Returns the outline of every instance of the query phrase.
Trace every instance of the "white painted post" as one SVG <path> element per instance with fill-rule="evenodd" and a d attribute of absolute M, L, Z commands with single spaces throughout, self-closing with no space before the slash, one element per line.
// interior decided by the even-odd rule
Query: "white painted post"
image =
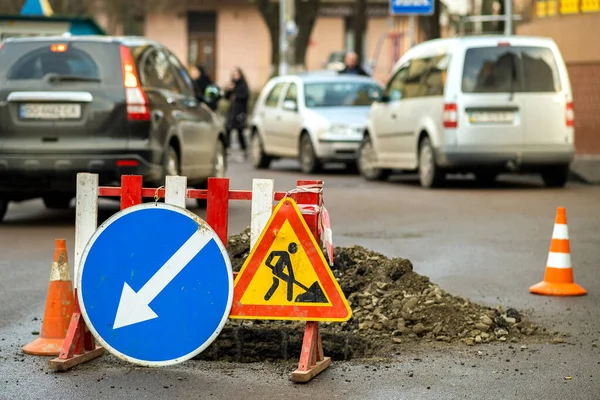
<path fill-rule="evenodd" d="M 93 235 L 97 228 L 98 218 L 98 175 L 89 173 L 77 173 L 76 203 L 75 239 L 73 287 L 77 288 L 78 273 L 83 253 L 88 242 Z"/>
<path fill-rule="evenodd" d="M 251 223 L 250 248 L 252 249 L 265 227 L 273 211 L 274 185 L 274 179 L 262 179 L 254 178 L 252 185 Z"/>
<path fill-rule="evenodd" d="M 186 208 L 187 184 L 187 178 L 183 176 L 167 176 L 165 186 L 165 203 L 183 208 Z"/>

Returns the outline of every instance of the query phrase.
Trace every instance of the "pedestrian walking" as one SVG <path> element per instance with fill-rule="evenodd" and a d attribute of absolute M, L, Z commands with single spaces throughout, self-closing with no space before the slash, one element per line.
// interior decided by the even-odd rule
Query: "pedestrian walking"
<path fill-rule="evenodd" d="M 359 63 L 357 54 L 354 52 L 348 52 L 345 57 L 344 61 L 345 67 L 338 73 L 343 74 L 348 74 L 366 76 L 370 76 Z"/>
<path fill-rule="evenodd" d="M 199 101 L 203 101 L 203 100 L 207 86 L 212 85 L 213 81 L 212 80 L 202 65 L 196 65 L 192 67 L 190 73 L 193 83 L 196 97 Z"/>
<path fill-rule="evenodd" d="M 249 94 L 249 87 L 242 71 L 238 66 L 232 71 L 230 84 L 225 91 L 224 96 L 230 103 L 226 121 L 227 149 L 230 149 L 231 141 L 231 131 L 236 129 L 238 141 L 242 150 L 244 159 L 247 158 L 246 150 L 247 146 L 244 134 L 244 130 L 246 126 L 246 121 L 248 108 Z"/>

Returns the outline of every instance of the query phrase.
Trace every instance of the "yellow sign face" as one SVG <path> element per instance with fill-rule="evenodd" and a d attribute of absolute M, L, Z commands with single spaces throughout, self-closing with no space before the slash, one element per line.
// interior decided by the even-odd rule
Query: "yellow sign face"
<path fill-rule="evenodd" d="M 241 299 L 243 304 L 268 305 L 291 305 L 299 303 L 307 306 L 330 305 L 331 303 L 321 286 L 313 267 L 305 251 L 299 244 L 299 240 L 289 222 L 285 221 L 268 251 L 268 256 L 261 264 Z"/>
<path fill-rule="evenodd" d="M 582 0 L 581 5 L 581 11 L 584 12 L 599 12 L 600 10 L 600 0 Z"/>
<path fill-rule="evenodd" d="M 560 0 L 560 13 L 563 14 L 574 14 L 579 12 L 579 0 Z"/>
<path fill-rule="evenodd" d="M 553 16 L 557 15 L 558 1 L 556 0 L 547 0 L 547 12 L 546 10 L 547 16 Z"/>
<path fill-rule="evenodd" d="M 546 17 L 547 13 L 547 4 L 545 0 L 538 0 L 536 3 L 536 13 L 537 17 Z"/>
<path fill-rule="evenodd" d="M 346 321 L 351 318 L 352 311 L 320 248 L 294 200 L 285 197 L 278 205 L 245 262 L 235 280 L 233 303 L 229 318 L 246 319 L 300 320 L 309 321 Z"/>

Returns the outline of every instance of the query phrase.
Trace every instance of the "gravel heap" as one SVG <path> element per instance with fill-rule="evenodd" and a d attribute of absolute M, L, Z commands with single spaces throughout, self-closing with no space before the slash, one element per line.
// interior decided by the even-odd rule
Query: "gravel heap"
<path fill-rule="evenodd" d="M 473 345 L 499 341 L 517 342 L 525 337 L 542 333 L 514 308 L 490 308 L 447 293 L 425 276 L 417 274 L 409 260 L 400 258 L 389 258 L 360 246 L 335 247 L 333 272 L 353 311 L 352 319 L 343 323 L 320 323 L 325 352 L 334 359 L 346 359 L 365 356 L 383 356 L 393 354 L 399 347 L 427 342 L 461 343 L 465 345 Z M 304 323 L 293 321 L 255 321 L 230 320 L 217 340 L 200 358 L 209 359 L 230 358 L 243 361 L 254 361 L 297 357 L 300 350 Z M 228 249 L 234 271 L 239 271 L 249 253 L 249 228 L 243 232 L 228 239 Z"/>

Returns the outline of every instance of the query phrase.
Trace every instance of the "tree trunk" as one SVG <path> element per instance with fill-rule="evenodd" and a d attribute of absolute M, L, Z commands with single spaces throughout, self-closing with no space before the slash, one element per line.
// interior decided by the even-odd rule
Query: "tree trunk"
<path fill-rule="evenodd" d="M 429 40 L 436 39 L 441 37 L 441 32 L 440 19 L 441 9 L 442 5 L 441 0 L 435 0 L 434 5 L 434 14 L 427 16 L 419 16 L 419 24 L 424 35 L 424 40 Z M 415 43 L 418 43 L 418 38 L 419 37 L 415 38 Z"/>
<path fill-rule="evenodd" d="M 492 15 L 493 11 L 493 5 L 495 1 L 496 0 L 482 0 L 482 4 L 481 15 L 487 16 Z M 482 25 L 482 29 L 483 33 L 487 33 L 492 32 L 495 30 L 495 23 L 493 22 L 483 22 Z"/>
<path fill-rule="evenodd" d="M 367 13 L 367 0 L 355 0 L 355 10 L 353 18 L 354 44 L 354 50 L 357 55 L 359 65 L 362 65 L 362 61 L 364 57 L 363 38 L 364 33 L 366 29 L 366 25 L 367 19 L 366 15 Z"/>
<path fill-rule="evenodd" d="M 505 0 L 499 0 L 499 16 L 504 16 L 506 12 L 505 4 Z M 496 30 L 500 33 L 503 33 L 505 28 L 505 21 L 503 20 L 497 22 L 497 26 Z"/>
<path fill-rule="evenodd" d="M 316 21 L 320 4 L 320 0 L 294 0 L 295 8 L 295 21 L 298 29 L 298 33 L 295 39 L 295 61 L 296 65 L 301 66 L 305 68 L 305 62 L 306 54 L 309 44 L 313 28 Z"/>
<path fill-rule="evenodd" d="M 280 51 L 279 34 L 279 2 L 272 2 L 268 0 L 258 0 L 256 4 L 259 11 L 268 28 L 270 37 L 272 50 L 271 59 L 271 70 L 270 77 L 277 76 L 278 74 L 279 55 Z"/>

